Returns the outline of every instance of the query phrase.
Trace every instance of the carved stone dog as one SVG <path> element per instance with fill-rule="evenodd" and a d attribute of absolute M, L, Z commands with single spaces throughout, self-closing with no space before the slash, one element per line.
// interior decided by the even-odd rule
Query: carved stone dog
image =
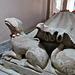
<path fill-rule="evenodd" d="M 7 25 L 11 32 L 11 36 L 10 34 L 11 38 L 11 40 L 10 38 L 12 45 L 12 51 L 5 52 L 2 57 L 4 58 L 4 57 L 8 56 L 13 57 L 17 59 L 20 59 L 21 61 L 22 57 L 23 56 L 24 56 L 23 59 L 27 59 L 27 62 L 31 64 L 33 67 L 34 65 L 34 69 L 39 71 L 43 71 L 41 70 L 44 69 L 46 67 L 48 59 L 49 59 L 48 56 L 47 52 L 46 51 L 42 45 L 40 44 L 40 40 L 37 38 L 30 38 L 23 32 L 22 23 L 21 21 L 15 18 L 6 18 L 5 21 L 6 26 Z M 26 66 L 30 67 L 32 66 L 28 65 Z"/>

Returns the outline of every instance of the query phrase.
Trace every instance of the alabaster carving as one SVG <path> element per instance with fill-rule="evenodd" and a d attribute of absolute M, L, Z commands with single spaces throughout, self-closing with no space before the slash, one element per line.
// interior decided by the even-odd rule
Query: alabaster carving
<path fill-rule="evenodd" d="M 13 48 L 11 51 L 8 51 L 3 54 L 2 59 L 3 62 L 5 66 L 9 67 L 9 66 L 5 64 L 8 63 L 6 64 L 16 63 L 13 66 L 16 64 L 20 65 L 19 66 L 22 70 L 22 67 L 20 67 L 21 66 L 27 67 L 31 69 L 36 71 L 37 73 L 31 75 L 46 75 L 46 74 L 49 75 L 75 75 L 75 36 L 74 38 L 75 34 L 75 15 L 72 13 L 68 11 L 62 11 L 58 13 L 53 15 L 51 19 L 47 20 L 45 23 L 41 23 L 37 24 L 36 29 L 31 32 L 27 35 L 23 32 L 22 23 L 21 21 L 15 18 L 9 18 L 5 19 L 5 23 L 9 28 L 11 32 L 11 40 Z M 12 67 L 12 69 L 15 69 L 15 67 Z M 23 70 L 27 71 L 26 70 L 25 67 Z M 20 72 L 22 74 L 23 74 L 21 70 Z M 41 74 L 37 74 L 39 73 L 41 72 Z M 17 71 L 19 71 L 18 69 Z M 28 74 L 30 75 L 32 74 Z"/>
<path fill-rule="evenodd" d="M 19 63 L 23 66 L 25 66 L 33 69 L 39 72 L 43 72 L 42 71 L 46 66 L 49 58 L 47 53 L 44 47 L 45 46 L 41 46 L 43 45 L 41 44 L 39 39 L 37 38 L 30 38 L 23 32 L 22 23 L 21 21 L 15 18 L 6 18 L 5 21 L 6 26 L 7 25 L 11 32 L 11 40 L 10 38 L 12 45 L 12 50 L 10 51 L 5 52 L 2 56 L 3 59 L 8 60 L 11 62 L 12 61 L 17 64 L 19 64 Z M 21 60 L 25 59 L 24 60 L 24 61 Z M 22 65 L 21 63 L 22 61 Z"/>
<path fill-rule="evenodd" d="M 51 55 L 51 62 L 55 71 L 58 75 L 74 75 L 75 73 L 75 65 L 74 67 L 75 63 L 74 64 L 75 60 L 75 36 L 74 38 L 75 34 L 75 28 L 74 30 L 75 26 L 75 15 L 72 13 L 68 11 L 64 12 L 60 12 L 54 15 L 53 16 L 52 18 L 45 22 L 45 24 L 41 23 L 40 23 L 36 26 L 39 30 L 37 35 L 35 36 L 39 38 L 40 38 L 42 43 L 46 48 L 48 53 L 51 52 L 52 52 Z M 49 47 L 48 49 L 47 47 L 48 45 Z"/>

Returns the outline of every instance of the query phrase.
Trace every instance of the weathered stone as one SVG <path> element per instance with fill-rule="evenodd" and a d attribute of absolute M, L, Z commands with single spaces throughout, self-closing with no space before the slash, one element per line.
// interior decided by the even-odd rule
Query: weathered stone
<path fill-rule="evenodd" d="M 41 72 L 43 73 L 39 72 L 33 70 L 36 70 L 32 68 L 27 67 L 29 68 L 25 67 L 23 67 L 25 66 L 20 63 L 21 61 L 26 61 L 24 59 L 20 61 L 15 59 L 12 59 L 10 62 L 6 60 L 2 59 L 2 61 L 5 67 L 9 69 L 11 69 L 15 71 L 16 71 L 21 74 L 32 75 L 56 75 L 55 71 L 52 67 L 51 65 L 51 61 L 49 60 L 47 65 L 46 68 Z M 23 62 L 21 63 L 25 64 Z"/>
<path fill-rule="evenodd" d="M 22 59 L 21 55 L 15 53 L 15 52 L 11 50 L 9 51 L 5 51 L 2 56 L 2 58 L 5 58 L 6 56 L 15 58 L 20 60 L 21 59 Z"/>
<path fill-rule="evenodd" d="M 1 42 L 0 45 L 0 60 L 2 55 L 5 51 L 7 51 L 11 50 L 12 46 L 10 40 L 6 40 L 8 41 Z"/>
<path fill-rule="evenodd" d="M 0 59 L 0 65 L 2 65 L 2 61 Z"/>
<path fill-rule="evenodd" d="M 8 74 L 1 71 L 0 70 L 0 75 L 8 75 Z"/>
<path fill-rule="evenodd" d="M 64 49 L 64 50 L 57 53 L 57 54 L 56 56 L 55 59 L 52 57 L 53 58 L 52 60 L 54 59 L 53 63 L 54 67 L 56 67 L 59 72 L 64 73 L 64 75 L 72 75 L 75 74 L 75 63 L 74 62 L 75 62 L 75 49 Z M 53 52 L 54 53 L 54 52 Z M 53 56 L 53 55 L 52 56 Z"/>
<path fill-rule="evenodd" d="M 50 18 L 45 24 L 39 24 L 36 26 L 39 30 L 36 36 L 37 37 L 41 39 L 41 43 L 48 43 L 48 45 L 46 44 L 44 44 L 44 46 L 47 50 L 48 53 L 52 51 L 53 51 L 51 55 L 51 59 L 53 67 L 57 70 L 59 70 L 56 72 L 60 75 L 60 74 L 63 75 L 63 74 L 66 75 L 71 75 L 75 74 L 75 65 L 74 67 L 75 63 L 74 65 L 75 59 L 74 61 L 75 53 L 74 55 L 75 45 L 75 15 L 72 13 L 68 11 L 64 12 L 59 12 L 59 13 L 54 15 L 51 20 Z M 48 47 L 51 43 L 52 45 L 55 44 L 54 46 L 50 46 L 53 48 L 55 48 L 51 50 L 49 49 L 51 48 L 47 49 L 47 45 Z M 73 54 L 70 54 L 71 53 Z M 68 55 L 70 56 L 67 56 Z"/>
<path fill-rule="evenodd" d="M 32 75 L 40 75 L 41 73 L 35 71 L 26 67 L 20 66 L 16 64 L 10 62 L 3 59 L 2 60 L 2 61 L 5 67 L 11 69 L 15 70 L 16 71 L 21 74 Z"/>
<path fill-rule="evenodd" d="M 4 66 L 0 65 L 0 71 L 2 71 L 0 74 L 1 75 L 22 75 L 13 70 L 5 68 Z"/>
<path fill-rule="evenodd" d="M 46 67 L 43 71 L 46 72 L 53 74 L 57 74 L 55 72 L 55 69 L 52 67 L 51 62 L 51 61 L 50 58 Z"/>
<path fill-rule="evenodd" d="M 24 58 L 27 60 L 22 59 L 22 60 L 13 59 L 12 57 L 11 61 L 9 58 L 6 57 L 7 56 L 9 55 L 5 55 L 5 57 L 5 59 L 4 59 L 2 59 L 4 66 L 7 66 L 5 67 L 13 69 L 15 70 L 22 74 L 31 75 L 74 75 L 75 73 L 75 57 L 74 59 L 75 55 L 74 53 L 75 45 L 75 39 L 74 35 L 75 29 L 74 30 L 75 26 L 75 15 L 67 11 L 68 12 L 60 12 L 56 14 L 44 24 L 45 23 L 41 23 L 36 26 L 39 29 L 36 29 L 31 33 L 27 36 L 26 33 L 25 35 L 21 26 L 19 27 L 18 28 L 19 24 L 21 25 L 23 24 L 17 21 L 19 20 L 15 19 L 10 19 L 12 18 L 6 19 L 6 21 L 5 22 L 9 28 L 12 34 L 11 35 L 11 40 L 13 47 L 13 49 L 17 56 L 17 54 L 21 55 L 21 58 L 24 53 L 26 55 L 22 58 Z M 51 61 L 49 60 L 48 62 L 48 56 L 46 52 L 47 50 L 48 53 L 50 57 L 51 55 Z M 40 43 L 41 42 L 43 46 L 39 47 Z M 40 39 L 35 39 L 38 38 Z M 6 61 L 8 60 L 9 60 L 10 61 Z M 46 49 L 46 51 L 44 50 Z M 52 51 L 52 55 L 51 53 Z M 6 59 L 7 59 L 7 60 L 4 60 Z M 19 23 L 16 23 L 17 22 Z M 16 25 L 13 25 L 14 24 Z M 45 46 L 45 49 L 44 48 Z"/>
<path fill-rule="evenodd" d="M 13 50 L 14 52 L 3 53 L 6 54 L 2 56 L 9 56 L 10 54 L 11 57 L 15 57 L 17 59 L 20 59 L 20 57 L 18 58 L 18 56 L 20 56 L 22 57 L 22 55 L 26 55 L 23 57 L 28 60 L 27 61 L 33 65 L 38 72 L 38 68 L 41 70 L 46 67 L 48 59 L 48 55 L 46 51 L 42 45 L 41 43 L 40 45 L 40 40 L 37 38 L 31 38 L 29 37 L 23 32 L 22 23 L 21 21 L 15 18 L 6 18 L 5 21 L 5 23 L 9 28 L 11 32 L 11 41 L 13 48 Z"/>
<path fill-rule="evenodd" d="M 40 75 L 56 75 L 54 73 L 52 74 L 53 73 L 45 72 L 45 71 Z"/>
<path fill-rule="evenodd" d="M 10 63 L 17 64 L 19 66 L 21 66 L 31 68 L 36 71 L 40 72 L 44 71 L 39 67 L 37 65 L 37 67 L 32 65 L 26 61 L 28 60 L 26 59 L 19 60 L 15 59 L 11 59 Z"/>

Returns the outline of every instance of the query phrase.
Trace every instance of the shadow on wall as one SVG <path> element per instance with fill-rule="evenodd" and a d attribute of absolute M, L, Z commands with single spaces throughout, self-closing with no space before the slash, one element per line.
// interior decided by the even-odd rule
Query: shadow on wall
<path fill-rule="evenodd" d="M 47 0 L 0 0 L 0 42 L 4 41 L 9 39 L 9 36 L 10 32 L 8 28 L 4 25 L 4 19 L 8 17 L 15 17 L 19 19 L 23 22 L 23 27 L 24 31 L 26 31 L 30 29 L 36 25 L 37 23 L 42 22 L 46 19 L 46 12 Z"/>

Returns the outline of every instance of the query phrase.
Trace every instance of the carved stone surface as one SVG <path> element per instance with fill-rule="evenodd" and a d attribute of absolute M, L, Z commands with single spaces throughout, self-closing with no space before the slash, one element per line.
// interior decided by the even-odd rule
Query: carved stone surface
<path fill-rule="evenodd" d="M 54 15 L 53 16 L 53 17 L 44 23 L 39 23 L 36 27 L 36 29 L 27 35 L 24 33 L 21 25 L 22 25 L 21 21 L 17 19 L 11 18 L 5 19 L 5 22 L 6 24 L 9 28 L 11 32 L 11 40 L 13 48 L 13 51 L 7 51 L 7 52 L 3 54 L 2 59 L 3 65 L 8 68 L 18 71 L 20 74 L 33 75 L 64 75 L 74 75 L 75 73 L 75 52 L 75 39 L 74 35 L 75 29 L 74 30 L 75 26 L 74 24 L 75 22 L 75 16 L 74 14 L 69 12 L 70 11 L 65 11 L 67 12 L 60 12 Z M 51 61 L 48 56 L 49 54 Z M 48 52 L 48 55 L 47 54 Z"/>
<path fill-rule="evenodd" d="M 74 25 L 75 21 L 75 15 L 67 11 L 68 12 L 59 12 L 59 13 L 55 15 L 49 20 L 44 24 L 38 24 L 37 26 L 40 30 L 37 35 L 37 37 L 47 42 L 47 41 L 51 42 L 48 44 L 55 43 L 53 44 L 57 44 L 59 45 L 55 47 L 57 48 L 51 49 L 54 50 L 51 55 L 51 60 L 53 65 L 56 70 L 56 73 L 60 75 L 71 75 L 75 74 L 75 65 L 74 67 L 75 63 L 74 64 L 75 60 L 75 52 L 74 54 L 75 50 L 74 52 L 75 48 L 75 37 L 74 33 L 75 31 L 74 27 L 75 29 L 75 23 Z M 42 36 L 40 35 L 41 33 L 42 35 Z M 42 37 L 46 36 L 45 37 L 45 38 Z M 52 36 L 52 40 L 51 38 Z M 53 47 L 52 45 L 51 47 Z"/>
<path fill-rule="evenodd" d="M 45 75 L 45 74 L 52 74 L 52 75 L 55 75 L 55 73 L 54 73 L 54 69 L 51 68 L 51 63 L 49 62 L 46 68 L 48 68 L 48 69 L 44 69 L 44 71 L 42 73 L 33 70 L 33 69 L 29 69 L 29 68 L 21 66 L 21 65 L 20 66 L 16 64 L 10 62 L 3 59 L 2 61 L 3 61 L 3 64 L 5 64 L 4 66 L 7 68 L 12 69 L 18 72 L 18 73 L 20 73 L 20 74 L 26 74 L 26 75 L 43 75 L 43 74 Z M 48 70 L 48 69 L 50 69 Z M 51 70 L 49 71 L 49 70 Z"/>
<path fill-rule="evenodd" d="M 22 67 L 24 66 L 19 66 L 15 64 L 11 63 L 8 61 L 3 60 L 4 66 L 10 69 L 12 69 L 20 73 L 21 74 L 32 75 L 30 74 L 35 75 L 39 75 L 41 74 L 37 72 L 28 68 Z"/>
<path fill-rule="evenodd" d="M 21 74 L 16 72 L 16 71 L 9 69 L 5 68 L 4 66 L 0 65 L 0 75 L 19 75 Z"/>
<path fill-rule="evenodd" d="M 26 67 L 24 67 L 20 62 L 20 65 L 17 65 L 19 64 L 17 63 L 21 61 L 14 59 L 10 60 L 12 61 L 10 62 L 4 59 L 2 59 L 2 61 L 5 67 L 9 69 L 13 69 L 14 70 L 21 74 L 32 75 L 46 75 L 44 74 L 50 75 L 48 74 L 52 75 L 56 75 L 55 71 L 54 70 L 51 65 L 51 61 L 49 60 L 47 65 L 45 69 L 44 69 L 42 73 L 36 71 L 32 69 L 30 69 Z M 16 60 L 17 62 L 15 62 Z M 2 70 L 4 70 L 3 68 Z M 13 62 L 13 60 L 14 60 L 14 61 Z M 9 71 L 10 71 L 11 70 L 9 70 Z M 14 74 L 13 73 L 13 75 L 14 75 Z"/>
<path fill-rule="evenodd" d="M 53 67 L 57 70 L 55 70 L 58 75 L 71 75 L 75 74 L 75 68 L 74 70 L 75 66 L 74 68 L 75 63 L 74 65 L 75 59 L 74 60 L 75 54 L 74 52 L 75 48 L 75 15 L 72 13 L 68 11 L 64 12 L 60 12 L 54 15 L 53 16 L 53 17 L 44 23 L 40 23 L 36 26 L 38 29 L 37 34 L 34 36 L 37 37 L 41 40 L 41 42 L 44 46 L 46 49 L 48 53 L 51 57 L 51 62 L 53 65 Z M 52 55 L 51 53 L 52 51 Z"/>
<path fill-rule="evenodd" d="M 7 67 L 8 69 L 10 66 L 10 69 L 14 69 L 18 71 L 22 71 L 20 72 L 21 74 L 24 73 L 25 75 L 25 72 L 21 72 L 25 70 L 24 66 L 25 67 L 26 67 L 30 69 L 32 69 L 36 72 L 38 73 L 42 73 L 43 70 L 46 66 L 48 62 L 49 58 L 47 53 L 42 44 L 41 44 L 39 39 L 37 38 L 31 38 L 29 37 L 23 32 L 22 23 L 21 21 L 15 18 L 7 18 L 6 20 L 5 18 L 5 23 L 9 28 L 11 32 L 11 40 L 10 38 L 12 45 L 12 50 L 10 51 L 5 52 L 2 56 L 2 59 L 3 65 Z M 32 74 L 32 75 L 34 75 L 36 74 L 32 72 Z M 31 74 L 31 73 L 26 72 L 29 74 L 27 75 Z M 22 68 L 20 67 L 21 65 L 22 67 Z M 15 65 L 16 64 L 18 65 Z M 22 70 L 19 70 L 20 69 Z"/>
<path fill-rule="evenodd" d="M 37 35 L 37 37 L 38 37 L 43 40 L 46 41 L 57 43 L 59 43 L 63 42 L 64 43 L 66 47 L 72 47 L 75 42 L 74 31 L 75 26 L 74 28 L 75 25 L 74 24 L 75 20 L 74 22 L 75 18 L 75 15 L 74 14 L 67 11 L 68 12 L 60 12 L 54 15 L 52 18 L 45 22 L 45 24 L 38 24 L 36 27 L 40 29 Z M 42 35 L 43 36 L 40 35 L 41 33 Z"/>
<path fill-rule="evenodd" d="M 11 50 L 12 46 L 11 42 L 9 41 L 11 40 L 9 40 L 2 42 L 0 45 L 0 56 L 6 51 Z"/>
<path fill-rule="evenodd" d="M 12 75 L 21 75 L 21 73 L 18 72 L 18 73 L 14 69 L 10 69 L 12 67 L 12 64 L 15 66 L 15 65 L 18 66 L 18 68 L 14 68 L 17 69 L 20 68 L 20 66 L 23 66 L 26 65 L 24 61 L 27 61 L 25 59 L 23 59 L 21 61 L 16 59 L 13 59 L 14 58 L 8 57 L 11 56 L 11 53 L 10 52 L 12 52 L 12 51 L 6 51 L 7 53 L 9 53 L 9 56 L 6 56 L 6 55 L 8 55 L 8 54 L 2 56 L 5 56 L 5 59 L 3 59 L 4 60 L 3 62 L 0 60 L 0 74 L 2 74 L 3 75 L 4 74 L 4 75 L 12 74 Z M 26 69 L 24 73 L 27 75 L 29 75 L 29 73 L 32 75 L 33 75 L 34 72 L 34 75 L 36 75 L 36 72 L 38 75 L 40 74 L 40 75 L 46 75 L 47 74 L 48 75 L 48 74 L 51 75 L 52 74 L 52 75 L 55 75 L 54 69 L 52 68 L 52 66 L 51 66 L 51 61 L 49 59 L 48 63 L 46 67 L 43 71 L 42 73 L 40 73 L 34 70 L 34 68 L 33 69 L 27 68 L 27 67 L 22 67 Z M 4 63 L 6 66 L 3 66 Z M 10 68 L 8 69 L 8 67 L 10 66 Z M 10 47 L 9 47 L 9 50 L 10 50 Z M 10 63 L 9 61 L 11 61 Z M 15 58 L 14 56 L 13 57 Z M 10 64 L 11 64 L 11 67 Z M 33 67 L 33 66 L 30 66 Z M 13 63 L 11 64 L 11 63 Z M 21 65 L 19 66 L 19 65 Z M 6 43 L 6 42 L 5 42 Z M 9 42 L 8 43 L 9 43 Z M 27 71 L 27 72 L 26 72 Z M 30 72 L 29 72 L 30 71 Z M 17 74 L 16 74 L 17 73 Z M 22 74 L 23 74 L 23 73 Z"/>

